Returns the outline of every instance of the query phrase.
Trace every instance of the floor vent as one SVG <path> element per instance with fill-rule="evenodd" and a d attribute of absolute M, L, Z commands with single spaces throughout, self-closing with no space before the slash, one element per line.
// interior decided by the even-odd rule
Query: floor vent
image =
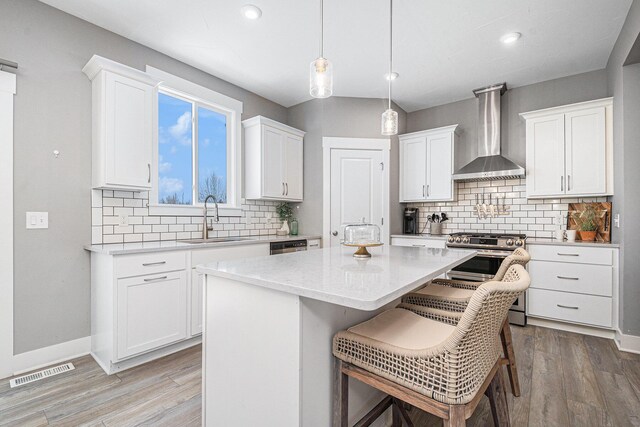
<path fill-rule="evenodd" d="M 68 363 L 66 364 L 57 366 L 23 376 L 15 378 L 10 380 L 10 387 L 12 388 L 53 376 L 69 371 L 76 369 L 72 363 Z"/>

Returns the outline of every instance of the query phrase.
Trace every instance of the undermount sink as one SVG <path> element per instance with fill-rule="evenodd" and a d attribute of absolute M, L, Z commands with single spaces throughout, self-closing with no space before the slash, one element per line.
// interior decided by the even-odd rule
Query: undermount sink
<path fill-rule="evenodd" d="M 185 243 L 194 244 L 217 243 L 230 242 L 237 241 L 250 240 L 250 238 L 244 237 L 228 237 L 224 238 L 217 238 L 201 239 L 197 239 L 183 240 L 180 242 Z"/>

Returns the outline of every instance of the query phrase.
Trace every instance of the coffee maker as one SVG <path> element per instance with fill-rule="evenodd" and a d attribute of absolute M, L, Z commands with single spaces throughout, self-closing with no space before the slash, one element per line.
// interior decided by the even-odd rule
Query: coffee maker
<path fill-rule="evenodd" d="M 403 218 L 403 234 L 418 234 L 418 208 L 405 208 Z"/>

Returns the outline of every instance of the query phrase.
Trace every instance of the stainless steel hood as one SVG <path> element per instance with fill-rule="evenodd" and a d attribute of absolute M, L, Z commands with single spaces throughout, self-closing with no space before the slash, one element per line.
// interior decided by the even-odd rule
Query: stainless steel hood
<path fill-rule="evenodd" d="M 472 91 L 479 101 L 478 157 L 474 160 L 457 171 L 453 175 L 453 179 L 457 181 L 489 180 L 521 177 L 525 175 L 525 169 L 501 155 L 501 96 L 507 90 L 506 83 L 502 83 Z"/>

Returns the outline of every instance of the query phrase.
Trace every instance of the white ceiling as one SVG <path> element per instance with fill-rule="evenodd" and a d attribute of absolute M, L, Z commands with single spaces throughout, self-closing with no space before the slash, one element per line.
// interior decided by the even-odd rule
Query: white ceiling
<path fill-rule="evenodd" d="M 400 78 L 394 82 L 394 100 L 407 112 L 472 97 L 471 89 L 503 81 L 515 87 L 578 73 L 604 68 L 633 0 L 397 0 L 394 4 L 394 70 L 400 73 Z M 50 5 L 164 53 L 288 107 L 310 99 L 308 88 L 309 63 L 318 56 L 319 20 L 319 0 L 40 0 Z M 325 56 L 334 63 L 334 95 L 386 98 L 384 75 L 388 68 L 388 0 L 325 0 Z M 262 18 L 256 21 L 246 20 L 240 13 L 241 6 L 251 2 L 263 10 Z M 505 46 L 499 40 L 502 35 L 513 30 L 524 35 L 515 45 Z"/>

